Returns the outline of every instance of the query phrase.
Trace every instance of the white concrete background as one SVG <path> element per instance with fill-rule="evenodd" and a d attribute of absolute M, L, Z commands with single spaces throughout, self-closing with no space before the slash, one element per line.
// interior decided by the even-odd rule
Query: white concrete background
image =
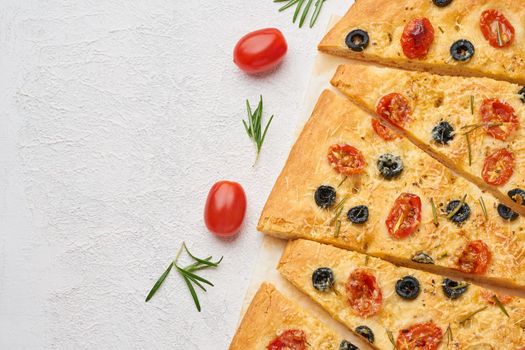
<path fill-rule="evenodd" d="M 241 305 L 262 238 L 254 229 L 260 211 L 296 135 L 298 115 L 316 52 L 315 48 L 332 13 L 344 13 L 351 0 L 328 0 L 315 29 L 299 29 L 291 23 L 292 12 L 278 13 L 273 1 L 97 0 L 0 0 L 0 349 L 226 349 L 235 330 Z M 229 242 L 218 240 L 206 232 L 201 215 L 208 188 L 220 178 L 240 181 L 248 194 L 249 205 L 245 227 L 238 238 Z M 273 74 L 257 78 L 240 73 L 232 62 L 231 52 L 238 38 L 248 31 L 271 26 L 280 27 L 289 42 L 289 52 L 283 65 Z M 217 284 L 201 297 L 203 312 L 197 313 L 184 283 L 173 273 L 151 303 L 143 303 L 146 294 L 185 239 L 196 254 L 226 256 L 218 270 L 203 273 Z M 255 102 L 260 93 L 265 97 L 265 110 L 276 115 L 258 164 L 253 168 L 254 150 L 242 127 L 245 97 Z"/>

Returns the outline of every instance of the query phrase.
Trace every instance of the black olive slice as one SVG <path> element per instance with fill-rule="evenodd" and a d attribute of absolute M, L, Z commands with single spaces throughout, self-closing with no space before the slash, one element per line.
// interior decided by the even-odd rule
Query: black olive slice
<path fill-rule="evenodd" d="M 468 288 L 468 284 L 464 282 L 459 282 L 446 278 L 445 278 L 442 285 L 443 291 L 446 296 L 451 299 L 456 299 L 458 298 L 466 292 Z"/>
<path fill-rule="evenodd" d="M 314 196 L 316 204 L 321 208 L 326 209 L 330 207 L 335 203 L 336 199 L 336 192 L 334 188 L 330 186 L 327 186 L 323 185 L 319 187 L 318 187 L 316 191 Z"/>
<path fill-rule="evenodd" d="M 325 267 L 322 267 L 315 270 L 312 275 L 312 279 L 313 287 L 319 291 L 324 292 L 329 291 L 333 286 L 335 282 L 333 271 L 329 268 Z"/>
<path fill-rule="evenodd" d="M 369 42 L 369 36 L 367 32 L 363 30 L 359 29 L 355 29 L 357 30 L 352 30 L 346 37 L 345 42 L 348 47 L 353 51 L 357 52 L 361 52 L 368 46 Z"/>
<path fill-rule="evenodd" d="M 348 341 L 346 340 L 344 340 L 340 343 L 339 350 L 359 350 L 359 348 L 355 346 L 355 345 Z"/>
<path fill-rule="evenodd" d="M 453 0 L 433 0 L 433 2 L 436 6 L 441 7 L 445 7 L 452 3 Z"/>
<path fill-rule="evenodd" d="M 467 203 L 463 203 L 461 207 L 450 219 L 451 221 L 455 223 L 460 224 L 464 222 L 470 217 L 471 211 L 470 207 Z M 461 205 L 461 201 L 459 200 L 454 200 L 450 202 L 449 202 L 446 208 L 446 214 L 450 214 L 455 211 L 456 208 L 460 205 Z"/>
<path fill-rule="evenodd" d="M 415 252 L 417 253 L 412 256 L 411 260 L 417 263 L 426 264 L 434 264 L 434 262 L 433 258 L 426 253 L 424 252 Z"/>
<path fill-rule="evenodd" d="M 359 205 L 359 206 L 354 207 L 349 210 L 347 216 L 350 222 L 354 223 L 355 224 L 362 224 L 368 221 L 369 213 L 368 207 L 363 205 Z"/>
<path fill-rule="evenodd" d="M 411 276 L 406 276 L 396 282 L 396 293 L 402 298 L 411 300 L 416 299 L 420 292 L 420 283 L 415 277 Z"/>
<path fill-rule="evenodd" d="M 450 141 L 454 140 L 455 134 L 455 133 L 454 129 L 451 124 L 445 121 L 442 121 L 439 123 L 433 128 L 432 133 L 432 137 L 435 142 L 444 145 L 448 145 Z"/>
<path fill-rule="evenodd" d="M 355 333 L 365 338 L 369 343 L 373 344 L 375 340 L 375 337 L 373 331 L 368 327 L 364 325 L 363 325 L 356 327 L 355 332 Z"/>
<path fill-rule="evenodd" d="M 474 46 L 470 41 L 462 39 L 455 42 L 451 47 L 450 52 L 454 60 L 462 62 L 469 61 L 474 54 L 475 50 Z"/>
<path fill-rule="evenodd" d="M 508 221 L 512 221 L 516 220 L 520 215 L 514 211 L 510 208 L 500 203 L 497 208 L 498 213 L 503 219 Z M 520 204 L 525 205 L 525 191 L 519 188 L 516 188 L 511 190 L 507 193 L 510 198 L 515 202 Z"/>
<path fill-rule="evenodd" d="M 403 172 L 404 166 L 402 159 L 398 156 L 390 154 L 382 154 L 378 159 L 377 163 L 378 169 L 380 173 L 385 179 L 390 180 L 397 177 Z"/>
<path fill-rule="evenodd" d="M 525 87 L 524 87 L 518 92 L 518 96 L 519 95 L 522 102 L 525 103 Z"/>

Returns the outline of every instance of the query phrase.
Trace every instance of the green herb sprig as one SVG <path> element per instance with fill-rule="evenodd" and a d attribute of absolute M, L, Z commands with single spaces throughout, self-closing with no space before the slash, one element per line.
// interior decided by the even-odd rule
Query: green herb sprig
<path fill-rule="evenodd" d="M 309 23 L 310 29 L 314 26 L 318 18 L 322 8 L 326 0 L 316 0 L 314 5 L 314 0 L 274 0 L 274 3 L 282 3 L 286 2 L 286 4 L 279 9 L 279 13 L 280 12 L 284 11 L 291 7 L 296 6 L 294 13 L 293 19 L 293 23 L 296 23 L 296 21 L 299 17 L 299 15 L 302 11 L 299 22 L 299 28 L 301 28 L 305 22 L 312 7 L 313 4 L 314 10 Z M 306 4 L 303 9 L 303 7 L 306 2 Z"/>
<path fill-rule="evenodd" d="M 145 300 L 147 303 L 154 296 L 165 280 L 173 268 L 175 268 L 183 278 L 192 296 L 196 307 L 199 312 L 201 311 L 201 306 L 194 285 L 206 292 L 206 289 L 203 284 L 214 286 L 211 282 L 194 273 L 198 271 L 209 268 L 216 268 L 222 262 L 223 258 L 222 256 L 217 262 L 212 262 L 212 256 L 202 259 L 195 256 L 189 251 L 184 241 L 176 256 L 175 260 L 173 260 L 165 271 L 156 282 L 148 294 Z M 194 263 L 182 268 L 177 265 L 178 260 L 183 250 L 194 260 Z"/>
<path fill-rule="evenodd" d="M 503 314 L 510 318 L 510 316 L 507 311 L 504 305 L 496 295 L 493 295 L 493 299 L 496 305 L 499 307 Z"/>
<path fill-rule="evenodd" d="M 479 313 L 487 309 L 487 306 L 485 306 L 470 313 L 461 319 L 459 320 L 459 324 L 462 325 L 463 325 L 468 321 L 474 316 Z"/>
<path fill-rule="evenodd" d="M 489 220 L 488 213 L 483 197 L 480 197 L 479 200 L 480 205 L 482 209 L 485 219 L 485 220 Z"/>
<path fill-rule="evenodd" d="M 260 95 L 260 99 L 256 109 L 252 112 L 249 101 L 246 99 L 247 116 L 248 121 L 242 120 L 244 126 L 247 133 L 250 138 L 254 143 L 256 147 L 256 158 L 254 164 L 257 162 L 258 158 L 264 142 L 268 129 L 274 117 L 272 114 L 263 131 L 262 125 L 263 105 L 263 99 Z"/>

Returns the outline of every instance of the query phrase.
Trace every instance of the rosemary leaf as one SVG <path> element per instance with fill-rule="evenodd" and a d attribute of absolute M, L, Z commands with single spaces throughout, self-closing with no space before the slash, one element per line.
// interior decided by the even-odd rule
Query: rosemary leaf
<path fill-rule="evenodd" d="M 199 300 L 195 290 L 189 278 L 184 275 L 183 276 L 183 277 L 187 285 L 191 295 L 193 299 L 198 312 L 201 312 L 201 308 Z"/>
<path fill-rule="evenodd" d="M 334 237 L 335 236 L 336 239 L 339 235 L 341 226 L 341 220 L 337 220 L 336 225 Z"/>
<path fill-rule="evenodd" d="M 342 181 L 341 181 L 337 187 L 338 188 L 347 180 L 348 176 L 345 176 Z"/>
<path fill-rule="evenodd" d="M 192 258 L 198 263 L 208 266 L 213 267 L 217 267 L 220 263 L 222 260 L 222 256 L 221 259 L 217 262 L 215 263 L 210 261 L 211 257 L 204 259 L 202 259 L 198 258 L 191 253 L 188 249 L 185 243 L 183 241 L 183 247 L 190 257 Z"/>
<path fill-rule="evenodd" d="M 177 270 L 184 276 L 189 278 L 197 280 L 203 283 L 207 284 L 211 286 L 214 286 L 211 282 L 199 276 L 177 266 L 176 265 Z"/>
<path fill-rule="evenodd" d="M 461 319 L 459 320 L 459 324 L 462 325 L 464 324 L 474 316 L 479 313 L 487 309 L 487 306 L 485 306 L 470 313 Z"/>
<path fill-rule="evenodd" d="M 432 197 L 430 200 L 432 208 L 433 218 L 433 222 L 436 227 L 439 226 L 438 216 L 437 211 L 434 200 Z"/>
<path fill-rule="evenodd" d="M 315 9 L 310 22 L 310 28 L 312 28 L 315 24 L 319 16 L 319 15 L 324 3 L 327 0 L 317 0 L 316 4 L 315 5 Z"/>
<path fill-rule="evenodd" d="M 285 0 L 280 0 L 278 1 L 274 0 L 274 2 L 280 2 L 289 1 L 288 4 L 285 5 L 279 9 L 279 12 L 281 12 L 296 4 L 300 0 L 291 0 L 293 1 Z"/>
<path fill-rule="evenodd" d="M 471 114 L 474 115 L 474 97 L 472 94 L 470 97 L 470 104 Z"/>
<path fill-rule="evenodd" d="M 487 210 L 483 197 L 480 197 L 479 200 L 480 205 L 484 214 L 486 220 L 488 220 L 489 219 Z"/>
<path fill-rule="evenodd" d="M 302 6 L 303 5 L 305 0 L 299 0 L 295 11 L 294 14 L 293 19 L 293 23 L 295 23 L 301 10 Z"/>
<path fill-rule="evenodd" d="M 165 271 L 160 277 L 154 285 L 148 294 L 145 301 L 147 302 L 152 298 L 163 283 L 166 278 L 169 274 L 174 264 L 172 261 Z"/>
<path fill-rule="evenodd" d="M 503 304 L 496 295 L 493 295 L 493 298 L 497 306 L 499 307 L 503 314 L 510 318 L 510 316 L 507 311 L 504 305 Z"/>
<path fill-rule="evenodd" d="M 445 33 L 441 26 L 438 26 L 438 29 L 443 33 Z"/>
<path fill-rule="evenodd" d="M 472 149 L 469 135 L 467 132 L 465 135 L 467 143 L 468 151 L 469 166 L 473 165 L 472 164 Z"/>
<path fill-rule="evenodd" d="M 308 2 L 304 10 L 299 23 L 299 28 L 303 28 L 302 27 L 305 21 L 312 4 L 313 0 L 308 0 Z"/>
<path fill-rule="evenodd" d="M 386 330 L 387 335 L 389 339 L 389 340 L 393 346 L 393 349 L 397 350 L 397 346 L 395 341 L 394 338 L 393 334 L 390 330 Z"/>
<path fill-rule="evenodd" d="M 279 13 L 295 6 L 293 18 L 293 23 L 296 23 L 297 19 L 299 19 L 299 28 L 302 28 L 308 17 L 311 11 L 310 11 L 313 5 L 314 9 L 310 19 L 309 26 L 311 29 L 315 24 L 320 14 L 322 8 L 326 0 L 307 0 L 274 0 L 273 3 L 287 3 L 279 8 Z"/>
<path fill-rule="evenodd" d="M 453 336 L 452 331 L 450 325 L 450 323 L 448 326 L 445 334 L 447 339 L 447 346 L 449 346 L 451 341 L 453 341 Z"/>

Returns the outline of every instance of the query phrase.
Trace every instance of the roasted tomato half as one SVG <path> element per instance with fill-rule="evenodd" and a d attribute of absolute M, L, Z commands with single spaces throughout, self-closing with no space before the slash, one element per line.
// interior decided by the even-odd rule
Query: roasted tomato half
<path fill-rule="evenodd" d="M 406 24 L 401 38 L 401 45 L 405 56 L 411 59 L 421 59 L 426 57 L 434 40 L 434 29 L 429 19 L 422 17 L 424 18 L 417 18 L 413 19 Z"/>
<path fill-rule="evenodd" d="M 487 272 L 490 263 L 492 258 L 492 255 L 488 247 L 484 242 L 480 240 L 476 240 L 469 243 L 464 249 L 459 256 L 457 260 L 458 270 L 470 274 L 483 274 Z"/>
<path fill-rule="evenodd" d="M 336 144 L 331 146 L 330 146 L 327 157 L 330 164 L 333 169 L 342 174 L 348 176 L 356 174 L 362 173 L 365 167 L 366 163 L 365 159 L 361 151 L 354 147 L 347 144 Z"/>
<path fill-rule="evenodd" d="M 410 236 L 418 227 L 421 221 L 421 201 L 420 197 L 414 194 L 404 193 L 397 198 L 392 207 L 386 220 L 386 224 L 389 234 L 394 238 L 398 239 Z"/>
<path fill-rule="evenodd" d="M 390 129 L 380 121 L 376 119 L 372 119 L 372 126 L 377 135 L 379 135 L 383 140 L 387 141 L 391 141 L 400 137 L 395 132 Z"/>
<path fill-rule="evenodd" d="M 413 325 L 407 329 L 401 330 L 397 338 L 396 345 L 398 350 L 436 350 L 443 339 L 443 330 L 432 322 L 426 322 Z"/>
<path fill-rule="evenodd" d="M 402 127 L 409 121 L 411 111 L 408 100 L 402 95 L 398 93 L 392 93 L 382 97 L 378 103 L 376 110 L 377 113 L 380 118 L 388 121 L 397 126 Z"/>
<path fill-rule="evenodd" d="M 270 342 L 266 349 L 270 350 L 305 350 L 307 341 L 305 332 L 301 330 L 290 329 L 292 330 L 287 330 Z"/>
<path fill-rule="evenodd" d="M 380 311 L 382 303 L 382 291 L 376 280 L 375 276 L 370 272 L 365 269 L 359 268 L 351 272 L 346 283 L 346 291 L 349 303 L 354 313 L 360 316 L 365 317 L 373 316 Z"/>
<path fill-rule="evenodd" d="M 489 135 L 499 140 L 506 140 L 513 132 L 519 128 L 519 119 L 513 107 L 508 104 L 497 99 L 484 99 L 480 108 L 480 112 L 485 131 Z"/>
<path fill-rule="evenodd" d="M 491 185 L 502 185 L 508 182 L 508 181 L 512 176 L 514 171 L 515 163 L 515 158 L 512 152 L 506 149 L 500 149 L 486 157 L 482 171 L 482 176 L 485 182 Z"/>
<path fill-rule="evenodd" d="M 515 34 L 515 29 L 506 17 L 499 10 L 490 9 L 485 11 L 481 14 L 480 23 L 481 30 L 486 40 L 489 41 L 490 45 L 496 48 L 501 48 L 510 46 L 513 43 Z"/>

